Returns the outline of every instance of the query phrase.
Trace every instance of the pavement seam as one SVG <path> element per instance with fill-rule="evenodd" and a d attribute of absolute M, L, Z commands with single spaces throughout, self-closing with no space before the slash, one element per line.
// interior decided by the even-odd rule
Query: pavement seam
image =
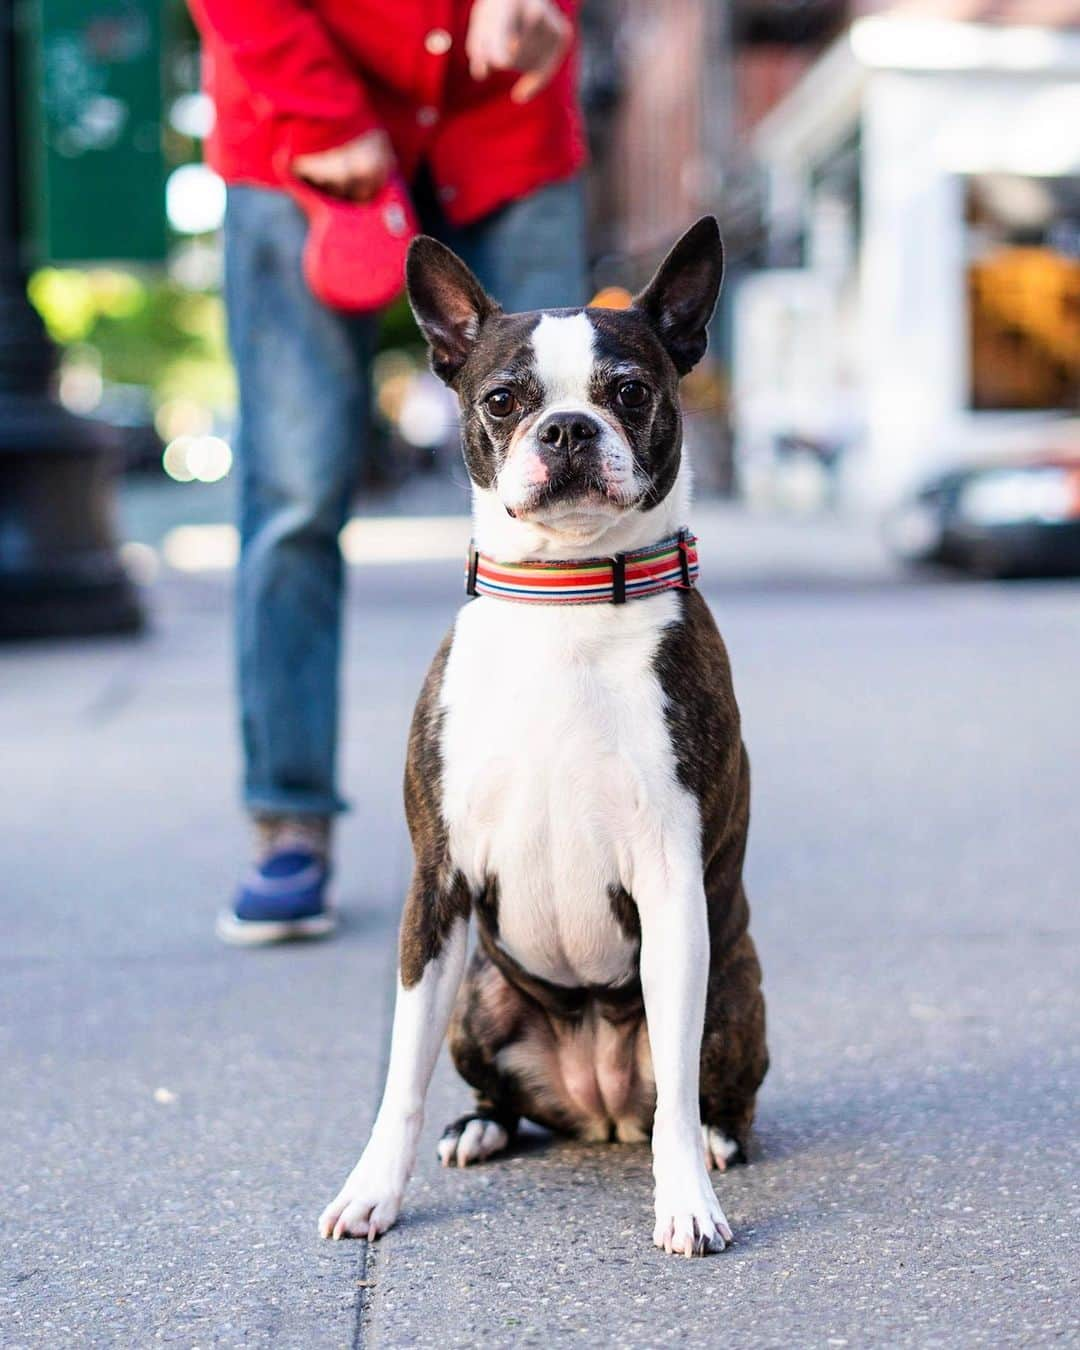
<path fill-rule="evenodd" d="M 360 1276 L 354 1310 L 353 1330 L 350 1342 L 351 1350 L 363 1350 L 365 1343 L 365 1331 L 374 1297 L 376 1254 L 370 1244 L 365 1241 L 362 1245 L 363 1249 L 360 1261 Z"/>
<path fill-rule="evenodd" d="M 365 1345 L 375 1345 L 375 1326 L 378 1258 L 375 1247 L 365 1240 L 354 1312 L 354 1320 L 351 1350 L 364 1350 Z M 384 980 L 384 998 L 383 1023 L 385 1027 L 377 1086 L 378 1098 L 380 1102 L 388 1071 L 397 985 L 397 943 L 396 936 L 388 954 L 388 972 Z M 404 896 L 411 865 L 411 845 L 399 834 L 397 848 L 396 889 L 399 896 Z M 381 1242 L 384 1246 L 391 1234 L 382 1236 Z"/>

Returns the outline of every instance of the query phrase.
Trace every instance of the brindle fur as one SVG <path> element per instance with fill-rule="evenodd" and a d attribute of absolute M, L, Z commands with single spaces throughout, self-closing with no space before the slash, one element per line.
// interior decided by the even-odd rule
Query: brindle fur
<path fill-rule="evenodd" d="M 479 941 L 459 996 L 448 1037 L 456 1069 L 477 1094 L 473 1116 L 498 1121 L 512 1137 L 521 1116 L 561 1132 L 575 1134 L 578 1122 L 552 1084 L 528 1080 L 497 1062 L 508 1047 L 529 1039 L 546 1046 L 588 1017 L 599 1017 L 633 1038 L 641 1033 L 644 1015 L 639 979 L 613 988 L 565 988 L 530 975 L 498 945 L 498 887 L 494 879 L 481 894 L 469 897 L 459 874 L 448 869 L 445 827 L 440 816 L 439 694 L 450 638 L 440 648 L 424 685 L 410 737 L 406 781 L 407 812 L 418 862 L 401 929 L 401 970 L 404 984 L 416 983 L 456 916 L 476 910 Z M 760 965 L 748 929 L 749 909 L 741 878 L 749 819 L 750 776 L 726 650 L 706 603 L 695 590 L 682 595 L 682 617 L 666 631 L 656 660 L 680 782 L 700 801 L 704 876 L 710 930 L 710 969 L 701 1057 L 700 1095 L 702 1120 L 722 1130 L 745 1151 L 758 1089 L 768 1067 Z M 617 886 L 611 894 L 612 911 L 628 936 L 639 939 L 641 929 L 632 896 Z M 638 1096 L 641 1133 L 649 1133 L 654 1102 L 646 1083 Z"/>
<path fill-rule="evenodd" d="M 749 930 L 749 907 L 741 878 L 749 825 L 750 773 L 726 649 L 707 604 L 696 590 L 682 594 L 682 619 L 668 629 L 657 657 L 657 671 L 666 696 L 667 717 L 681 782 L 700 801 L 703 869 L 710 929 L 710 969 L 701 1062 L 700 1089 L 703 1121 L 721 1129 L 743 1148 L 753 1117 L 756 1093 L 768 1068 L 764 1000 L 761 989 L 761 969 Z"/>
<path fill-rule="evenodd" d="M 440 735 L 442 718 L 439 697 L 452 636 L 448 633 L 433 660 L 416 705 L 410 731 L 404 785 L 405 809 L 416 861 L 405 903 L 399 937 L 401 982 L 406 989 L 418 984 L 428 963 L 440 954 L 446 933 L 457 916 L 468 917 L 471 901 L 463 877 L 450 866 L 446 830 L 440 803 L 441 773 Z"/>

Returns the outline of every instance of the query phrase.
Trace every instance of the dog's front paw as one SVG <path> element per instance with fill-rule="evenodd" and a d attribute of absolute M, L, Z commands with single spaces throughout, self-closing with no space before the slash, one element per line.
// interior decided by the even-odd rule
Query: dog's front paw
<path fill-rule="evenodd" d="M 444 1167 L 456 1166 L 463 1167 L 482 1161 L 505 1149 L 509 1142 L 509 1134 L 505 1127 L 494 1120 L 475 1114 L 468 1114 L 447 1126 L 440 1139 L 437 1148 L 439 1159 Z"/>
<path fill-rule="evenodd" d="M 349 1237 L 373 1240 L 392 1226 L 399 1214 L 408 1170 L 393 1165 L 389 1160 L 373 1153 L 369 1146 L 337 1195 L 319 1217 L 319 1231 L 322 1237 L 336 1240 Z"/>
<path fill-rule="evenodd" d="M 689 1257 L 721 1251 L 733 1241 L 732 1231 L 717 1200 L 707 1174 L 701 1165 L 700 1174 L 680 1184 L 657 1185 L 655 1210 L 656 1220 L 653 1237 L 655 1245 L 670 1254 L 679 1254 Z"/>

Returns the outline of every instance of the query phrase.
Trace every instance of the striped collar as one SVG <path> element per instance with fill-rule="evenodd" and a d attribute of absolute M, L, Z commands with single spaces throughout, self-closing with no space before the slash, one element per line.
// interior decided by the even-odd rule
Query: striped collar
<path fill-rule="evenodd" d="M 669 589 L 690 589 L 700 573 L 696 537 L 684 528 L 677 534 L 647 547 L 610 556 L 589 559 L 504 562 L 495 560 L 471 546 L 467 557 L 466 592 L 471 596 L 488 596 L 529 603 L 552 604 L 623 603 L 629 599 L 644 597 Z"/>

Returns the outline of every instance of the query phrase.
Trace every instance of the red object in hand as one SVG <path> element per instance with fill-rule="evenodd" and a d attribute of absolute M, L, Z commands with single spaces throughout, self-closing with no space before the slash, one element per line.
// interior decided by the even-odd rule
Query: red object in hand
<path fill-rule="evenodd" d="M 395 174 L 371 200 L 360 204 L 325 192 L 289 174 L 282 174 L 282 186 L 304 210 L 310 223 L 302 260 L 305 279 L 316 298 L 334 309 L 351 312 L 368 312 L 382 308 L 395 299 L 404 288 L 406 252 L 410 241 L 418 232 L 417 220 L 404 183 Z"/>

